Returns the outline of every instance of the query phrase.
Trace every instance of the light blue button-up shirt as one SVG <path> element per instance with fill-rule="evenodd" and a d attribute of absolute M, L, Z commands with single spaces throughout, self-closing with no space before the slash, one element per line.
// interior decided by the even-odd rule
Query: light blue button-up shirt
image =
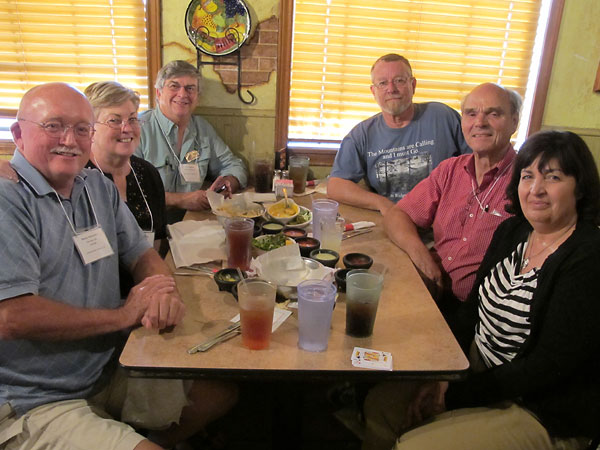
<path fill-rule="evenodd" d="M 202 184 L 206 178 L 214 179 L 220 176 L 232 175 L 237 178 L 243 188 L 247 183 L 247 171 L 241 159 L 236 157 L 208 122 L 200 116 L 193 115 L 185 131 L 181 151 L 177 157 L 177 144 L 178 126 L 161 113 L 160 108 L 143 112 L 140 116 L 142 124 L 140 145 L 134 153 L 153 164 L 158 170 L 163 181 L 166 192 L 191 192 L 202 188 Z M 195 162 L 199 168 L 200 178 L 200 183 L 190 183 L 185 181 L 179 171 L 179 164 Z M 195 151 L 197 156 L 190 161 L 186 160 L 186 155 L 193 156 Z"/>
<path fill-rule="evenodd" d="M 56 193 L 41 174 L 16 150 L 11 163 L 20 176 L 19 184 L 0 178 L 0 250 L 3 262 L 0 266 L 0 301 L 27 294 L 38 295 L 76 307 L 114 309 L 122 305 L 119 289 L 119 260 L 129 268 L 150 247 L 131 212 L 120 199 L 115 185 L 98 171 L 85 169 L 76 177 L 71 197 L 59 200 Z M 71 341 L 0 340 L 0 404 L 9 401 L 19 415 L 34 407 L 56 401 L 87 397 L 111 356 L 120 337 L 115 333 Z M 78 232 L 100 224 L 115 254 L 84 266 L 73 241 L 73 233 L 69 220 Z"/>

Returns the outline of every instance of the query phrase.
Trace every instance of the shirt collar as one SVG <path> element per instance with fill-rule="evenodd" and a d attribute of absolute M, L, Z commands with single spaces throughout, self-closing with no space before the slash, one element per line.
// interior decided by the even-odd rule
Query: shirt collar
<path fill-rule="evenodd" d="M 23 156 L 19 149 L 15 149 L 14 155 L 10 162 L 13 168 L 26 183 L 37 195 L 42 196 L 52 194 L 56 192 L 41 173 Z M 74 183 L 72 198 L 80 189 L 78 185 L 83 185 L 87 176 L 83 170 L 76 178 Z"/>
<path fill-rule="evenodd" d="M 168 135 L 171 133 L 172 129 L 176 127 L 177 125 L 165 116 L 160 109 L 158 104 L 154 110 L 155 117 L 161 129 Z"/>
<path fill-rule="evenodd" d="M 513 144 L 508 143 L 508 148 L 502 160 L 494 167 L 486 172 L 483 177 L 482 188 L 491 180 L 499 173 L 510 170 L 508 168 L 513 162 L 516 156 L 516 153 L 512 145 Z M 475 165 L 474 160 L 474 156 L 472 153 L 464 165 L 465 170 L 473 180 L 476 180 Z"/>

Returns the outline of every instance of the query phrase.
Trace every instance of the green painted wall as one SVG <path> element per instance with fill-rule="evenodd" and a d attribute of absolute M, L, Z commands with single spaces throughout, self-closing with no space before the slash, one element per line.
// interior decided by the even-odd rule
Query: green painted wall
<path fill-rule="evenodd" d="M 578 133 L 585 139 L 595 156 L 600 168 L 600 93 L 594 93 L 592 89 L 600 61 L 600 0 L 566 0 L 559 34 L 559 38 L 552 71 L 549 90 L 544 113 L 543 129 L 567 129 Z"/>

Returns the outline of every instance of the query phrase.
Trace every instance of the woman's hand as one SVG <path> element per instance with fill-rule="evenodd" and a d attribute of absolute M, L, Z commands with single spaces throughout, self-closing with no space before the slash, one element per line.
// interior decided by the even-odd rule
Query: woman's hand
<path fill-rule="evenodd" d="M 0 160 L 0 177 L 6 179 L 16 182 L 18 182 L 19 181 L 17 173 L 14 170 L 10 164 L 7 160 Z"/>
<path fill-rule="evenodd" d="M 419 424 L 428 418 L 446 411 L 445 400 L 445 394 L 448 388 L 448 382 L 443 381 L 441 382 L 428 382 L 420 386 L 408 407 L 403 427 L 408 428 Z"/>

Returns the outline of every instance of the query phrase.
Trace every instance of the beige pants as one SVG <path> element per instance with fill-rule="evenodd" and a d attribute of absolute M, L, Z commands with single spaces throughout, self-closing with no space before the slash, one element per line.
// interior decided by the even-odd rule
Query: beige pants
<path fill-rule="evenodd" d="M 424 424 L 408 432 L 401 427 L 407 408 L 421 382 L 393 382 L 376 385 L 369 393 L 365 401 L 364 410 L 366 425 L 366 432 L 362 450 L 390 450 L 392 447 L 397 450 L 559 450 L 577 450 L 586 448 L 588 439 L 574 439 L 562 440 L 552 439 L 544 427 L 530 412 L 511 402 L 507 402 L 489 407 L 459 409 L 441 414 Z M 469 357 L 472 369 L 477 372 L 483 369 L 482 362 L 478 355 L 476 348 L 472 347 Z"/>
<path fill-rule="evenodd" d="M 186 393 L 190 387 L 180 380 L 128 379 L 120 369 L 105 389 L 90 399 L 71 400 L 52 403 L 35 408 L 17 419 L 5 420 L 0 426 L 0 450 L 14 450 L 24 448 L 31 450 L 51 449 L 56 450 L 70 450 L 98 448 L 114 450 L 131 450 L 144 439 L 131 426 L 113 419 L 118 418 L 138 426 L 151 429 L 165 428 L 174 422 L 178 422 L 182 409 L 187 403 Z"/>

